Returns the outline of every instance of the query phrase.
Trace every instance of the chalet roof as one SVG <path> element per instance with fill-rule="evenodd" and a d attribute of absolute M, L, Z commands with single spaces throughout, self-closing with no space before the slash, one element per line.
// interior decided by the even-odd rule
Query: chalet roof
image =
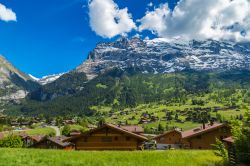
<path fill-rule="evenodd" d="M 97 126 L 90 124 L 88 124 L 87 127 L 90 128 L 96 128 Z"/>
<path fill-rule="evenodd" d="M 68 142 L 63 142 L 67 139 L 69 138 L 65 136 L 58 136 L 54 137 L 50 137 L 46 139 L 62 147 L 66 147 L 72 145 L 72 143 Z"/>
<path fill-rule="evenodd" d="M 35 136 L 31 136 L 31 137 L 34 141 L 39 142 L 45 139 L 46 139 L 46 135 L 33 135 Z"/>
<path fill-rule="evenodd" d="M 137 133 L 143 133 L 144 131 L 144 130 L 141 126 L 133 125 L 128 125 L 124 126 L 121 126 L 119 127 L 130 132 Z"/>
<path fill-rule="evenodd" d="M 74 132 L 70 132 L 70 136 L 76 136 L 81 134 L 81 132 L 77 131 L 72 131 Z"/>
<path fill-rule="evenodd" d="M 207 132 L 212 131 L 219 128 L 227 126 L 226 124 L 218 123 L 214 123 L 213 125 L 207 124 L 205 125 L 205 129 L 202 128 L 204 127 L 201 127 L 190 130 L 182 132 L 182 138 L 186 138 L 195 137 L 195 136 L 203 134 Z"/>
<path fill-rule="evenodd" d="M 153 140 L 164 136 L 168 134 L 174 132 L 178 132 L 176 133 L 182 134 L 181 131 L 177 130 L 178 129 L 173 129 L 173 130 L 165 132 L 162 134 L 158 135 L 153 138 Z"/>
<path fill-rule="evenodd" d="M 26 132 L 22 132 L 18 135 L 23 139 L 24 139 L 28 137 L 29 137 L 27 133 Z"/>
<path fill-rule="evenodd" d="M 105 124 L 101 126 L 94 129 L 88 131 L 80 135 L 72 137 L 66 140 L 73 140 L 79 138 L 83 136 L 90 135 L 88 134 L 94 133 L 94 132 L 107 127 L 108 128 L 110 128 L 118 131 L 131 136 L 144 141 L 149 140 L 146 137 L 133 133 L 122 128 L 112 124 Z"/>
<path fill-rule="evenodd" d="M 234 139 L 232 137 L 228 137 L 222 140 L 225 142 L 230 143 L 234 143 Z"/>

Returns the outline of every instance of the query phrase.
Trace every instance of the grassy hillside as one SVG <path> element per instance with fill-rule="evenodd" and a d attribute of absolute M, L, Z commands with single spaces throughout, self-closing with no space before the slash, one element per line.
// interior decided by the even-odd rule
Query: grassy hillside
<path fill-rule="evenodd" d="M 63 165 L 74 166 L 82 165 L 87 166 L 130 166 L 134 165 L 141 166 L 164 165 L 179 166 L 218 166 L 221 160 L 221 158 L 215 156 L 212 151 L 191 151 L 185 150 L 179 151 L 138 151 L 130 152 L 108 151 L 101 152 L 71 151 L 65 151 L 43 150 L 21 149 L 0 149 L 0 165 L 30 165 L 45 166 L 50 165 L 59 166 Z"/>

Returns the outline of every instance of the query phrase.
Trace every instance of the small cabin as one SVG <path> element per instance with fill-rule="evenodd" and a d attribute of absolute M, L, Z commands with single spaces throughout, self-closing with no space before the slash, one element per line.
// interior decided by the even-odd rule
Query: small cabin
<path fill-rule="evenodd" d="M 42 139 L 38 142 L 36 143 L 32 146 L 33 148 L 46 149 L 53 149 L 70 150 L 74 150 L 75 148 L 74 144 L 73 144 L 70 142 L 64 141 L 69 138 L 68 137 L 62 136 L 58 136 L 54 137 L 46 137 Z"/>
<path fill-rule="evenodd" d="M 136 150 L 144 148 L 143 147 L 143 143 L 148 140 L 147 139 L 147 138 L 143 136 L 124 129 L 121 127 L 110 124 L 104 124 L 104 125 L 88 131 L 78 136 L 73 137 L 67 140 L 75 144 L 76 151 L 77 150 Z"/>
<path fill-rule="evenodd" d="M 166 132 L 153 138 L 153 140 L 155 140 L 157 144 L 156 145 L 157 149 L 161 149 L 161 150 L 174 148 L 177 149 L 181 148 L 182 146 L 181 142 L 182 138 L 182 135 L 180 131 L 176 129 L 174 129 L 174 130 Z"/>
<path fill-rule="evenodd" d="M 183 132 L 182 133 L 182 143 L 187 147 L 191 149 L 213 149 L 212 144 L 215 144 L 216 142 L 216 138 L 221 140 L 222 141 L 223 139 L 228 137 L 231 136 L 231 130 L 229 126 L 225 124 L 217 123 L 213 123 L 211 124 L 204 124 L 201 127 L 190 130 Z"/>

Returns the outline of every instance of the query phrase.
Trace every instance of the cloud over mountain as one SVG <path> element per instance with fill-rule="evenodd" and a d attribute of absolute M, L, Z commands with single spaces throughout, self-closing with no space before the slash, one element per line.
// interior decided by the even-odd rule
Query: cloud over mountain
<path fill-rule="evenodd" d="M 89 2 L 89 11 L 90 25 L 93 31 L 97 34 L 105 38 L 111 38 L 115 36 L 127 33 L 136 28 L 136 26 L 132 18 L 131 14 L 128 13 L 128 9 L 127 8 L 121 9 L 119 9 L 118 5 L 112 0 L 92 0 L 90 1 Z"/>
<path fill-rule="evenodd" d="M 13 10 L 8 8 L 7 7 L 0 3 L 0 20 L 8 22 L 9 21 L 16 21 L 16 16 L 15 12 L 11 11 Z"/>
<path fill-rule="evenodd" d="M 207 1 L 201 0 L 181 0 L 173 10 L 173 11 L 170 10 L 167 3 L 163 4 L 151 11 L 146 12 L 145 16 L 138 21 L 142 24 L 138 27 L 140 31 L 149 30 L 161 37 L 168 38 L 176 37 L 180 37 L 190 39 L 206 39 L 208 38 L 220 40 L 220 39 L 241 41 L 244 40 L 250 40 L 250 1 L 246 0 L 211 0 Z"/>

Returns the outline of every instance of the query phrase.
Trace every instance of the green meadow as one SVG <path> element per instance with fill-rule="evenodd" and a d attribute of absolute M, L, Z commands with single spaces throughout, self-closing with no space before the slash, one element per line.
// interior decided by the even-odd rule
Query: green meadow
<path fill-rule="evenodd" d="M 31 136 L 36 135 L 51 135 L 51 136 L 56 134 L 54 129 L 53 129 L 49 127 L 46 127 L 42 128 L 37 128 L 33 129 L 25 130 L 25 134 L 26 133 Z M 10 134 L 15 134 L 13 135 L 21 133 L 24 131 L 11 131 L 9 132 L 3 132 L 4 135 L 7 136 Z"/>
<path fill-rule="evenodd" d="M 17 166 L 21 165 L 30 166 L 36 165 L 37 166 L 61 166 L 65 165 L 70 166 L 76 166 L 80 165 L 89 166 L 150 166 L 160 166 L 164 165 L 175 166 L 218 166 L 221 162 L 221 158 L 214 155 L 213 151 L 186 150 L 157 151 L 129 151 L 131 152 L 123 151 L 71 151 L 49 150 L 27 149 L 0 149 L 0 166 Z"/>

